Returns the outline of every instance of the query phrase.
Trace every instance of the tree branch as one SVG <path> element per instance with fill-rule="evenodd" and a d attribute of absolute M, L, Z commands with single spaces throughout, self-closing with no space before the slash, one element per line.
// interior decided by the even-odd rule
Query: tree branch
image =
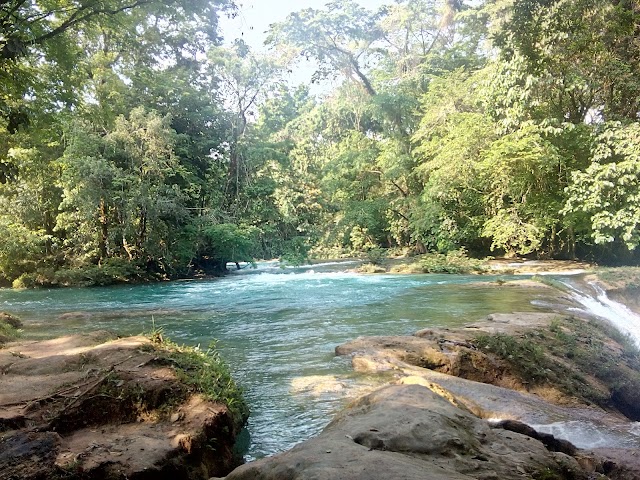
<path fill-rule="evenodd" d="M 62 33 L 78 24 L 83 22 L 95 16 L 104 14 L 111 15 L 115 15 L 122 12 L 133 9 L 142 5 L 152 3 L 152 0 L 138 0 L 134 2 L 116 9 L 102 8 L 90 11 L 84 15 L 81 14 L 88 10 L 89 6 L 81 7 L 77 10 L 67 19 L 60 25 L 56 28 L 36 38 L 31 41 L 32 44 L 41 44 L 45 41 Z"/>

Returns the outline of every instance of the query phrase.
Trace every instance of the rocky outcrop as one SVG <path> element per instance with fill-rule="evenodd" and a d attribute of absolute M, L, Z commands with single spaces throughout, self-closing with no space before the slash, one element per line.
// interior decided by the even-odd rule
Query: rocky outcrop
<path fill-rule="evenodd" d="M 640 470 L 636 456 L 640 440 L 634 433 L 633 423 L 623 418 L 620 413 L 635 421 L 637 416 L 632 392 L 637 392 L 640 384 L 640 373 L 637 367 L 638 355 L 613 339 L 621 337 L 608 327 L 582 319 L 557 315 L 521 313 L 509 315 L 492 315 L 485 321 L 457 329 L 429 329 L 404 337 L 361 337 L 336 348 L 337 355 L 351 355 L 353 367 L 359 371 L 392 373 L 398 383 L 423 385 L 480 417 L 503 419 L 497 425 L 526 434 L 543 442 L 552 449 L 562 447 L 565 453 L 574 451 L 563 447 L 562 442 L 525 425 L 578 424 L 607 440 L 606 447 L 594 450 L 590 462 L 597 461 L 600 472 L 608 473 L 610 478 L 640 479 Z M 586 448 L 596 448 L 578 432 L 572 436 Z"/>
<path fill-rule="evenodd" d="M 637 314 L 640 315 L 640 287 L 627 287 L 623 288 L 618 288 L 608 289 L 607 293 L 610 298 L 621 303 L 625 305 Z"/>
<path fill-rule="evenodd" d="M 362 337 L 336 348 L 337 355 L 349 355 L 356 370 L 368 373 L 383 373 L 401 386 L 388 387 L 362 398 L 340 415 L 318 436 L 284 453 L 239 467 L 226 478 L 230 480 L 258 479 L 263 480 L 418 478 L 464 479 L 519 478 L 574 479 L 603 477 L 622 480 L 640 480 L 640 470 L 633 460 L 640 443 L 640 438 L 634 444 L 623 432 L 631 432 L 632 423 L 623 418 L 632 399 L 616 395 L 626 384 L 634 391 L 634 357 L 599 324 L 568 315 L 525 312 L 490 315 L 487 319 L 456 329 L 425 329 L 412 336 Z M 590 451 L 578 448 L 566 439 L 536 430 L 539 425 L 580 424 L 593 432 L 600 432 L 621 448 L 601 448 Z M 588 448 L 588 441 L 578 433 L 574 437 Z M 619 385 L 620 377 L 630 380 Z"/>
<path fill-rule="evenodd" d="M 571 316 L 539 313 L 491 314 L 487 320 L 454 329 L 425 329 L 412 336 L 360 337 L 336 348 L 337 355 L 349 355 L 356 370 L 366 372 L 394 372 L 399 377 L 426 375 L 431 381 L 435 372 L 521 392 L 533 393 L 550 402 L 563 405 L 598 405 L 603 408 L 616 410 L 634 421 L 640 419 L 640 409 L 633 394 L 640 388 L 640 357 L 630 351 L 631 347 L 613 328 Z"/>
<path fill-rule="evenodd" d="M 114 478 L 145 479 L 206 479 L 214 475 L 224 475 L 241 462 L 233 452 L 233 445 L 242 420 L 233 415 L 226 406 L 208 401 L 179 378 L 171 356 L 144 337 L 114 338 L 103 331 L 79 336 L 71 336 L 46 341 L 8 344 L 0 353 L 0 480 L 14 480 Z"/>
<path fill-rule="evenodd" d="M 565 453 L 550 450 L 540 441 L 530 436 L 500 428 L 492 428 L 487 422 L 460 408 L 425 387 L 412 385 L 386 387 L 360 399 L 330 423 L 322 433 L 287 452 L 241 466 L 227 476 L 225 480 L 320 480 L 459 479 L 519 479 L 524 478 L 586 479 L 590 471 L 581 466 L 577 459 Z"/>

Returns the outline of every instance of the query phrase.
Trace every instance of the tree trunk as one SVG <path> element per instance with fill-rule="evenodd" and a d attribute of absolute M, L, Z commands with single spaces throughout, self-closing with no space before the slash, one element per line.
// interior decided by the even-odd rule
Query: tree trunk
<path fill-rule="evenodd" d="M 99 241 L 99 246 L 100 260 L 107 258 L 108 254 L 108 223 L 106 207 L 103 197 L 100 201 L 99 214 L 100 227 L 101 233 Z"/>

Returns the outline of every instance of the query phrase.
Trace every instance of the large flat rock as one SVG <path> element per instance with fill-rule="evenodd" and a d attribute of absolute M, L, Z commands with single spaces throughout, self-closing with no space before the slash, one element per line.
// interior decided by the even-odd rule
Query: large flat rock
<path fill-rule="evenodd" d="M 491 428 L 487 422 L 460 408 L 423 386 L 411 385 L 386 387 L 360 399 L 336 418 L 320 435 L 305 442 L 287 452 L 241 466 L 227 476 L 226 480 L 312 480 L 467 479 L 505 479 L 541 476 L 545 473 L 557 476 L 548 478 L 586 478 L 586 474 L 574 458 L 562 453 L 549 451 L 540 441 L 514 432 Z"/>
<path fill-rule="evenodd" d="M 46 341 L 13 343 L 0 350 L 0 365 L 3 373 L 0 377 L 0 480 L 15 480 L 116 478 L 203 479 L 228 472 L 241 461 L 232 451 L 238 424 L 225 405 L 208 401 L 180 379 L 167 353 L 145 337 L 116 338 L 103 331 L 90 334 L 64 337 Z"/>

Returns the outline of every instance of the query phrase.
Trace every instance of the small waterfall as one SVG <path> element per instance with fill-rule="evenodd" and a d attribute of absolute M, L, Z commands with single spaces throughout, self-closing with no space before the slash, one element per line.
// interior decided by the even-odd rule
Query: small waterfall
<path fill-rule="evenodd" d="M 538 432 L 551 434 L 558 438 L 565 439 L 569 441 L 579 448 L 584 449 L 607 448 L 617 448 L 622 447 L 632 449 L 640 448 L 640 423 L 632 423 L 613 425 L 605 425 L 587 421 L 562 421 L 544 425 L 530 425 Z"/>
<path fill-rule="evenodd" d="M 572 299 L 584 307 L 584 309 L 575 307 L 569 310 L 578 311 L 604 319 L 608 321 L 612 324 L 620 331 L 635 341 L 636 345 L 640 346 L 640 316 L 632 311 L 624 305 L 611 299 L 607 296 L 606 291 L 594 282 L 588 282 L 592 292 L 586 292 L 579 290 L 574 286 L 567 283 L 563 284 L 569 288 Z"/>
<path fill-rule="evenodd" d="M 594 419 L 594 421 L 578 420 L 562 421 L 546 424 L 531 424 L 537 431 L 551 434 L 559 438 L 568 440 L 579 448 L 591 449 L 598 448 L 640 448 L 640 422 L 605 423 Z M 567 292 L 573 302 L 581 307 L 576 306 L 568 307 L 569 311 L 578 312 L 586 316 L 599 318 L 609 322 L 624 334 L 629 336 L 640 349 L 640 316 L 624 305 L 609 298 L 604 289 L 595 282 L 583 283 L 580 288 L 566 280 L 548 281 L 544 283 L 553 285 Z"/>

